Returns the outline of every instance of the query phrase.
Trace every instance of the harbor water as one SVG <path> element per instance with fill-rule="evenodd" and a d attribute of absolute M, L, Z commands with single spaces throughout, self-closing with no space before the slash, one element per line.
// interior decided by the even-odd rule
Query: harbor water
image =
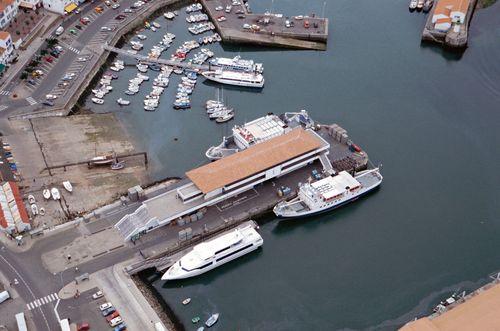
<path fill-rule="evenodd" d="M 346 129 L 353 140 L 368 152 L 373 162 L 383 164 L 384 182 L 378 191 L 337 211 L 303 220 L 281 221 L 269 216 L 260 221 L 264 245 L 262 249 L 194 279 L 168 283 L 151 276 L 150 281 L 188 330 L 196 330 L 190 319 L 199 315 L 202 322 L 215 312 L 222 314 L 213 330 L 393 330 L 415 317 L 428 314 L 441 299 L 457 290 L 472 290 L 485 283 L 488 274 L 500 269 L 499 169 L 500 121 L 500 3 L 475 13 L 470 31 L 469 47 L 463 54 L 446 52 L 438 46 L 420 45 L 420 37 L 426 17 L 423 13 L 408 13 L 408 1 L 366 0 L 310 1 L 250 1 L 254 12 L 270 10 L 294 15 L 323 12 L 330 20 L 328 48 L 326 52 L 262 49 L 254 47 L 213 45 L 208 47 L 218 56 L 231 57 L 237 55 L 264 63 L 266 84 L 262 90 L 223 87 L 224 100 L 236 110 L 235 120 L 223 125 L 210 121 L 202 107 L 206 99 L 214 98 L 218 85 L 206 82 L 200 77 L 192 96 L 192 110 L 174 111 L 172 103 L 179 77 L 173 76 L 156 112 L 144 112 L 141 98 L 151 90 L 151 81 L 143 83 L 137 96 L 124 96 L 128 81 L 138 70 L 128 66 L 113 83 L 114 89 L 102 106 L 91 106 L 95 111 L 114 111 L 138 146 L 149 153 L 153 179 L 182 175 L 185 171 L 205 163 L 204 151 L 228 133 L 231 126 L 272 112 L 277 113 L 307 109 L 313 118 L 320 123 L 337 123 Z M 151 48 L 167 30 L 178 35 L 173 45 L 162 57 L 166 57 L 185 40 L 192 39 L 187 31 L 184 10 L 170 23 L 159 17 L 162 28 L 157 32 L 146 31 L 145 49 Z M 115 101 L 119 96 L 131 100 L 132 106 L 120 108 Z M 180 304 L 185 297 L 193 298 L 188 307 Z M 152 80 L 158 73 L 149 71 Z"/>

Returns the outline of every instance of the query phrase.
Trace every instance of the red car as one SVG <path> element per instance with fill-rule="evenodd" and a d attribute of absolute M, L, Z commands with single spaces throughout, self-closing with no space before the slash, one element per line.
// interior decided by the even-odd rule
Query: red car
<path fill-rule="evenodd" d="M 116 311 L 106 317 L 106 319 L 108 323 L 113 319 L 121 315 L 118 313 L 120 312 Z"/>
<path fill-rule="evenodd" d="M 52 63 L 53 61 L 53 57 L 49 56 L 45 57 L 45 59 L 48 63 Z"/>
<path fill-rule="evenodd" d="M 85 331 L 90 330 L 90 327 L 88 323 L 80 323 L 82 324 L 78 324 L 77 329 L 77 331 Z"/>
<path fill-rule="evenodd" d="M 304 23 L 304 28 L 309 28 L 310 26 L 310 25 L 309 21 L 305 20 Z"/>
<path fill-rule="evenodd" d="M 88 24 L 88 19 L 82 18 L 81 17 L 80 22 L 81 24 L 86 25 Z"/>

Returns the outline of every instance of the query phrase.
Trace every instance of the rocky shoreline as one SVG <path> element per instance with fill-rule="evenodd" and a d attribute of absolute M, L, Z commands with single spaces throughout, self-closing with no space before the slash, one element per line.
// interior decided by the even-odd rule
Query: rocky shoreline
<path fill-rule="evenodd" d="M 185 327 L 171 309 L 166 302 L 162 299 L 160 295 L 154 287 L 148 282 L 147 277 L 151 273 L 147 271 L 131 277 L 137 287 L 153 309 L 158 315 L 161 320 L 168 330 L 177 331 L 184 331 L 187 329 Z"/>

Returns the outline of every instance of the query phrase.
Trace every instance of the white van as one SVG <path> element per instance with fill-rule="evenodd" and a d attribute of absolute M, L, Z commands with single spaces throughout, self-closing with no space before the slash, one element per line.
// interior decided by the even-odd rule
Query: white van
<path fill-rule="evenodd" d="M 60 26 L 56 29 L 55 33 L 58 37 L 60 35 L 64 32 L 64 28 L 61 26 Z"/>

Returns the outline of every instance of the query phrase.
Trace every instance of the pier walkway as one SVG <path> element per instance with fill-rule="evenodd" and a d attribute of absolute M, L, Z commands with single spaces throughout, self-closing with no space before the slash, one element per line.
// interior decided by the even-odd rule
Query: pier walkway
<path fill-rule="evenodd" d="M 129 51 L 114 47 L 107 44 L 103 44 L 103 49 L 107 51 L 116 53 L 125 56 L 133 58 L 137 60 L 150 63 L 154 63 L 166 65 L 198 71 L 205 71 L 209 70 L 209 65 L 198 65 L 186 62 L 187 63 L 172 60 L 162 59 L 158 58 L 158 59 L 151 58 L 143 55 L 130 53 Z"/>

